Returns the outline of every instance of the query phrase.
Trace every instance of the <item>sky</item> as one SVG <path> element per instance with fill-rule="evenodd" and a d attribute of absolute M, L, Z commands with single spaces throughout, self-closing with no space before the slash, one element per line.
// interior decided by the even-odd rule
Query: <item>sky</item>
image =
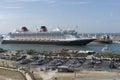
<path fill-rule="evenodd" d="M 120 0 L 0 0 L 0 33 L 7 33 L 12 31 L 15 29 L 21 29 L 21 27 L 25 26 L 31 31 L 35 31 L 40 28 L 40 26 L 44 25 L 49 29 L 47 30 L 51 30 L 58 27 L 64 30 L 65 29 L 73 29 L 80 33 L 119 33 L 120 31 Z"/>

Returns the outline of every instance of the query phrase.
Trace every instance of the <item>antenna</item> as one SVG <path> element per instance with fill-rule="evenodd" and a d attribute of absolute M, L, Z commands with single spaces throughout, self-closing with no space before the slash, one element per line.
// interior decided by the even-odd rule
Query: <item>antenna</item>
<path fill-rule="evenodd" d="M 76 32 L 78 32 L 78 27 L 80 26 L 76 25 Z"/>
<path fill-rule="evenodd" d="M 38 27 L 36 25 L 36 31 L 39 31 Z"/>

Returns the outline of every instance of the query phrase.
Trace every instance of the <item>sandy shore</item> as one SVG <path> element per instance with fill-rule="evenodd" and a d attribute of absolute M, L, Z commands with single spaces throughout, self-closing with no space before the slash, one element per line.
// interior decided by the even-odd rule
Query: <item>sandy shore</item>
<path fill-rule="evenodd" d="M 43 78 L 43 80 L 45 79 L 42 77 L 44 77 L 48 76 L 46 77 L 51 76 L 52 80 L 56 80 L 57 77 L 57 80 L 72 80 L 76 77 L 77 78 L 94 78 L 92 79 L 97 78 L 102 79 L 106 78 L 110 79 L 114 78 L 112 79 L 116 78 L 120 78 L 120 73 L 116 72 L 102 71 L 86 71 L 88 70 L 81 71 L 74 73 L 66 73 L 62 72 L 48 71 L 46 72 L 42 71 L 38 71 L 40 70 L 37 68 L 35 69 L 36 71 L 34 75 L 38 78 Z M 44 74 L 46 76 L 43 76 Z"/>
<path fill-rule="evenodd" d="M 54 80 L 54 78 L 59 78 L 61 80 L 69 80 L 67 79 L 72 80 L 76 77 L 77 78 L 113 78 L 120 77 L 120 73 L 114 72 L 100 71 L 80 71 L 82 72 L 70 73 L 57 73 L 55 74 L 53 80 Z"/>

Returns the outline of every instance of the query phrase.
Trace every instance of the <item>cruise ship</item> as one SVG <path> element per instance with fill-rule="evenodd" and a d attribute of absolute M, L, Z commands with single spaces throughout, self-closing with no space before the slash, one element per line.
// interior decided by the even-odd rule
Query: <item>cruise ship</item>
<path fill-rule="evenodd" d="M 85 45 L 89 43 L 94 40 L 96 39 L 92 38 L 88 38 L 80 37 L 79 36 L 76 31 L 72 30 L 61 30 L 58 28 L 53 31 L 48 31 L 46 27 L 47 26 L 41 26 L 40 30 L 37 32 L 31 32 L 26 28 L 28 27 L 22 27 L 21 30 L 16 30 L 15 32 L 11 32 L 5 35 L 1 43 L 4 44 L 33 44 L 48 45 Z"/>

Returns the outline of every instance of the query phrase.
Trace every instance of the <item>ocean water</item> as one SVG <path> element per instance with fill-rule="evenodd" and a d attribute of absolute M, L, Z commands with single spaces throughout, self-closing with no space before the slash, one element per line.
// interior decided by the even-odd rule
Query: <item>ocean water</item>
<path fill-rule="evenodd" d="M 102 53 L 101 49 L 102 50 L 106 45 L 110 50 L 111 51 L 114 53 L 118 53 L 119 55 L 120 51 L 120 44 L 106 44 L 108 45 L 104 44 L 90 44 L 83 46 L 70 46 L 56 45 L 38 45 L 24 44 L 0 44 L 0 48 L 2 48 L 8 50 L 27 50 L 31 49 L 39 51 L 55 51 L 63 49 L 63 48 L 66 49 L 81 50 L 94 50 L 95 52 Z"/>

